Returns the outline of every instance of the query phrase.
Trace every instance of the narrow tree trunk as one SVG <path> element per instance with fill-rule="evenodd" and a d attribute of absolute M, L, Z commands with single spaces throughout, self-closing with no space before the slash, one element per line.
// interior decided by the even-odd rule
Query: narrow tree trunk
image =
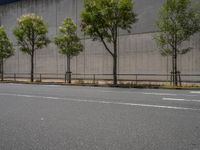
<path fill-rule="evenodd" d="M 118 83 L 116 82 L 118 81 L 117 76 L 117 41 L 118 40 L 114 41 L 114 49 L 113 62 L 113 84 L 115 87 Z"/>
<path fill-rule="evenodd" d="M 32 42 L 31 41 L 32 44 L 32 46 L 31 49 L 32 47 L 31 52 L 31 82 L 34 82 L 34 59 L 35 45 L 35 33 L 33 28 L 32 28 L 30 33 Z"/>
<path fill-rule="evenodd" d="M 177 72 L 178 74 L 177 65 L 177 52 L 176 54 L 174 53 L 172 57 L 172 80 L 173 86 L 178 86 L 178 75 Z"/>
<path fill-rule="evenodd" d="M 174 82 L 175 84 L 174 79 L 175 79 L 174 76 L 175 69 L 174 68 L 175 65 L 174 60 L 174 52 L 173 50 L 172 61 L 172 67 L 171 78 L 172 76 L 171 80 L 173 81 L 171 81 L 174 87 L 175 85 Z"/>
<path fill-rule="evenodd" d="M 173 53 L 172 60 L 172 82 L 173 86 L 175 86 L 174 83 L 174 55 Z"/>
<path fill-rule="evenodd" d="M 178 82 L 177 69 L 177 48 L 175 48 L 175 52 L 174 61 L 174 68 L 175 74 L 174 78 L 175 86 L 178 86 Z"/>
<path fill-rule="evenodd" d="M 178 86 L 178 76 L 177 71 L 178 73 L 177 68 L 177 45 L 176 36 L 175 34 L 174 39 L 172 50 L 173 50 L 172 55 L 172 80 L 173 86 Z"/>
<path fill-rule="evenodd" d="M 70 55 L 68 55 L 67 58 L 67 79 L 69 84 L 71 84 L 71 66 L 70 68 L 71 64 L 70 65 L 71 62 Z"/>
<path fill-rule="evenodd" d="M 2 75 L 2 64 L 0 60 L 0 78 Z"/>
<path fill-rule="evenodd" d="M 31 82 L 34 82 L 34 52 L 32 52 L 31 57 Z"/>
<path fill-rule="evenodd" d="M 117 56 L 113 56 L 113 85 L 116 86 L 117 84 Z"/>
<path fill-rule="evenodd" d="M 1 66 L 0 64 L 1 69 L 0 67 L 1 71 L 1 81 L 5 80 L 4 79 L 4 67 L 3 58 L 1 61 Z"/>

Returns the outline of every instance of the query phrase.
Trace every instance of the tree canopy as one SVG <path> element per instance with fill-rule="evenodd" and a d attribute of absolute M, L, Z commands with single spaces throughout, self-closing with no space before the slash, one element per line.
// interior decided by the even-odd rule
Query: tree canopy
<path fill-rule="evenodd" d="M 7 58 L 13 55 L 14 55 L 14 50 L 13 45 L 7 36 L 7 35 L 3 27 L 4 26 L 0 26 L 0 60 L 6 59 Z"/>
<path fill-rule="evenodd" d="M 8 58 L 13 55 L 14 55 L 14 50 L 13 45 L 7 36 L 7 35 L 4 28 L 2 27 L 4 26 L 0 26 L 0 66 L 1 80 L 3 81 L 4 65 L 4 60 Z"/>
<path fill-rule="evenodd" d="M 47 27 L 43 21 L 42 17 L 38 16 L 34 14 L 28 14 L 21 16 L 17 21 L 17 26 L 15 27 L 13 32 L 17 39 L 17 43 L 20 48 L 21 51 L 29 54 L 30 55 L 36 50 L 42 48 L 48 44 L 49 42 L 49 40 L 46 34 L 47 34 L 48 30 Z"/>
<path fill-rule="evenodd" d="M 82 23 L 81 26 L 86 35 L 88 35 L 94 40 L 98 40 L 102 42 L 105 47 L 105 48 L 110 54 L 113 58 L 113 84 L 117 84 L 117 56 L 118 42 L 117 44 L 118 33 L 119 29 L 128 31 L 132 28 L 132 24 L 136 22 L 136 15 L 133 10 L 134 5 L 132 0 L 85 0 L 84 10 L 82 11 L 81 16 Z M 111 46 L 107 45 L 111 43 Z"/>
<path fill-rule="evenodd" d="M 80 39 L 77 35 L 76 33 L 77 29 L 77 27 L 76 25 L 71 18 L 66 18 L 63 22 L 63 24 L 59 27 L 59 31 L 60 33 L 56 36 L 54 40 L 55 40 L 55 44 L 59 47 L 59 52 L 62 54 L 67 56 L 67 67 L 68 83 L 71 83 L 71 67 L 70 69 L 71 60 L 70 60 L 73 56 L 77 56 L 82 50 L 83 52 L 83 46 Z"/>
<path fill-rule="evenodd" d="M 156 23 L 158 30 L 159 28 L 159 33 L 156 34 L 155 39 L 158 46 L 161 51 L 162 56 L 172 56 L 172 81 L 175 86 L 179 85 L 178 84 L 177 79 L 177 73 L 179 72 L 177 69 L 177 58 L 178 54 L 184 54 L 191 50 L 192 48 L 188 46 L 184 47 L 183 46 L 183 42 L 189 40 L 191 36 L 195 34 L 196 32 L 200 31 L 200 9 L 199 5 L 192 5 L 191 0 L 166 0 L 162 6 L 160 10 L 159 17 Z"/>
<path fill-rule="evenodd" d="M 21 51 L 30 55 L 31 57 L 31 82 L 33 82 L 34 78 L 34 57 L 35 51 L 44 47 L 47 46 L 50 41 L 49 40 L 47 36 L 48 30 L 46 25 L 41 17 L 34 14 L 27 14 L 22 16 L 17 20 L 17 24 L 13 32 L 17 40 L 17 43 Z"/>
<path fill-rule="evenodd" d="M 59 48 L 59 52 L 64 55 L 72 57 L 78 55 L 82 50 L 83 52 L 83 46 L 81 42 L 79 37 L 78 37 L 76 33 L 77 29 L 77 27 L 76 25 L 71 18 L 66 18 L 63 22 L 63 24 L 59 27 L 59 31 L 60 33 L 56 36 L 55 37 L 55 43 Z"/>
<path fill-rule="evenodd" d="M 194 34 L 200 30 L 200 9 L 199 5 L 192 5 L 191 0 L 166 0 L 166 1 L 163 5 L 160 10 L 159 17 L 156 23 L 157 28 L 159 29 L 159 33 L 155 37 L 157 44 L 161 50 L 161 54 L 165 56 L 168 55 L 173 55 L 174 48 L 175 49 L 176 49 L 178 54 L 184 54 L 188 52 L 191 48 L 192 47 L 185 47 L 183 48 L 181 44 L 185 41 L 189 40 L 190 37 Z"/>

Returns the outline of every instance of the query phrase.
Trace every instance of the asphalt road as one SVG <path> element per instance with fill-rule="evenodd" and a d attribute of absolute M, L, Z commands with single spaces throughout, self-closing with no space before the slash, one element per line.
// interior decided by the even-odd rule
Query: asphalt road
<path fill-rule="evenodd" d="M 76 87 L 56 86 L 34 85 L 4 84 L 0 84 L 0 150 L 200 150 L 200 91 L 168 90 L 132 89 L 108 88 Z"/>

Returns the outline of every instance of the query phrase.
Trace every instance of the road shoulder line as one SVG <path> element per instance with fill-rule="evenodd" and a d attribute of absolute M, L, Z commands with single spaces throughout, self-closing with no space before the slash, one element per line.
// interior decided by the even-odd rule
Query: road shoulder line
<path fill-rule="evenodd" d="M 92 100 L 76 99 L 68 98 L 52 97 L 45 96 L 31 95 L 16 94 L 4 93 L 0 93 L 0 96 L 7 96 L 20 97 L 31 98 L 51 100 L 61 100 L 75 102 L 85 102 L 90 103 L 107 104 L 119 105 L 130 106 L 146 107 L 153 108 L 161 108 L 166 109 L 183 110 L 200 111 L 200 109 L 193 108 L 181 107 L 170 106 L 158 105 L 143 104 L 133 103 L 113 102 L 115 101 L 98 101 Z"/>

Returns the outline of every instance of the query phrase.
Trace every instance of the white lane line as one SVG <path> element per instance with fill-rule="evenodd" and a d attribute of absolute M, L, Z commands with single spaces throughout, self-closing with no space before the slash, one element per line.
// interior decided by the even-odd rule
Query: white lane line
<path fill-rule="evenodd" d="M 192 99 L 192 100 L 187 99 L 183 99 L 169 98 L 163 98 L 163 100 L 168 101 L 179 101 L 192 102 L 200 102 L 200 100 L 196 100 Z"/>
<path fill-rule="evenodd" d="M 17 84 L 13 83 L 7 83 L 3 85 L 14 86 L 24 86 L 24 84 L 20 84 L 20 83 Z M 27 85 L 28 85 L 28 84 L 27 83 Z"/>
<path fill-rule="evenodd" d="M 39 86 L 46 87 L 62 87 L 59 85 L 41 85 Z"/>
<path fill-rule="evenodd" d="M 146 95 L 151 95 L 164 96 L 177 96 L 177 94 L 167 93 L 142 93 Z"/>
<path fill-rule="evenodd" d="M 191 94 L 200 94 L 200 91 L 190 91 Z"/>
<path fill-rule="evenodd" d="M 9 85 L 14 86 L 25 86 L 23 85 L 30 86 L 34 86 L 47 87 L 62 87 L 59 85 L 41 85 L 33 84 L 35 85 L 27 84 L 19 84 L 11 83 L 6 84 L 8 85 L 11 86 Z"/>
<path fill-rule="evenodd" d="M 62 100 L 74 102 L 85 102 L 90 103 L 107 104 L 122 105 L 127 106 L 142 107 L 159 108 L 167 109 L 182 110 L 187 110 L 196 111 L 200 111 L 200 109 L 193 108 L 181 107 L 168 106 L 156 105 L 145 104 L 129 103 L 118 102 L 110 101 L 99 101 L 91 100 L 77 99 L 67 98 L 51 97 L 42 96 L 32 95 L 15 94 L 4 93 L 0 93 L 0 96 L 5 96 L 22 97 L 32 98 L 43 99 L 58 100 Z"/>
<path fill-rule="evenodd" d="M 193 95 L 183 94 L 179 94 L 179 96 L 183 96 L 192 97 L 196 97 L 200 95 Z M 177 96 L 178 96 L 178 95 L 177 94 Z"/>
<path fill-rule="evenodd" d="M 151 92 L 153 93 L 147 92 L 136 92 L 132 91 L 134 92 L 130 91 L 107 91 L 101 90 L 101 92 L 108 93 L 125 93 L 138 94 L 150 95 L 163 96 L 175 96 L 178 94 L 166 93 L 155 93 Z"/>
<path fill-rule="evenodd" d="M 135 94 L 139 93 L 137 94 L 142 94 L 142 92 L 138 92 L 126 91 L 111 91 L 103 90 L 99 90 L 99 92 L 108 93 L 137 93 Z"/>
<path fill-rule="evenodd" d="M 191 97 L 195 97 L 199 95 L 193 95 L 189 94 L 191 95 L 185 94 L 181 94 L 167 93 L 161 93 L 147 92 L 136 92 L 132 91 L 134 92 L 128 91 L 106 91 L 102 90 L 99 92 L 110 93 L 116 93 L 131 94 L 139 94 L 146 95 L 161 96 L 182 96 Z"/>

